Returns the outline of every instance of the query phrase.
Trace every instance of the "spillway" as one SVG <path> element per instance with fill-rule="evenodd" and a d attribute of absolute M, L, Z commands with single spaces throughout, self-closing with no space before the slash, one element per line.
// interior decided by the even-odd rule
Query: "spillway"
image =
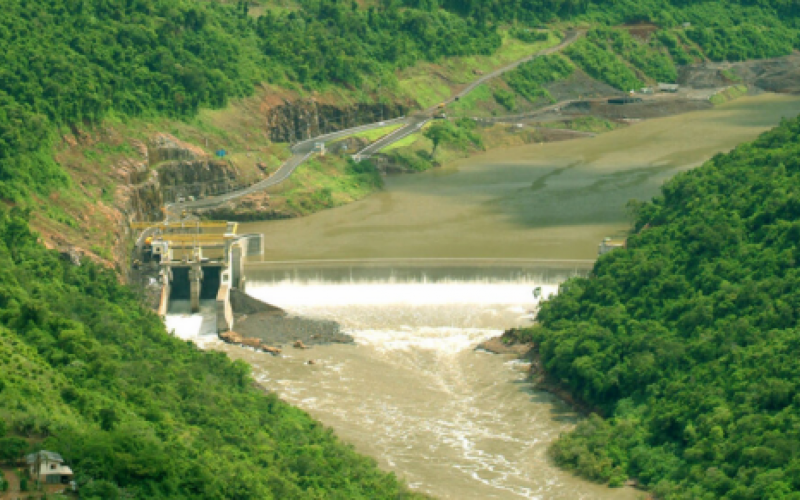
<path fill-rule="evenodd" d="M 305 351 L 287 348 L 282 359 L 220 343 L 213 346 L 252 364 L 257 381 L 315 416 L 358 449 L 408 481 L 416 489 L 444 499 L 589 498 L 635 498 L 631 490 L 612 490 L 580 480 L 550 464 L 546 452 L 549 442 L 575 424 L 579 417 L 553 396 L 534 390 L 526 380 L 528 365 L 509 356 L 499 356 L 474 350 L 481 341 L 501 333 L 507 327 L 529 325 L 538 303 L 532 291 L 540 286 L 543 297 L 557 293 L 561 281 L 590 272 L 586 265 L 535 262 L 443 261 L 257 264 L 248 266 L 248 293 L 299 315 L 338 321 L 357 345 L 319 345 Z"/>

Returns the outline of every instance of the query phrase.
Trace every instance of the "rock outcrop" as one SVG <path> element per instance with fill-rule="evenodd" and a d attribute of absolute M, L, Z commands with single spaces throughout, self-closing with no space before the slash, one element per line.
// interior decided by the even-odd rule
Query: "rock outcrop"
<path fill-rule="evenodd" d="M 159 133 L 150 138 L 147 144 L 138 149 L 144 158 L 143 162 L 127 162 L 119 167 L 122 175 L 127 177 L 128 185 L 123 188 L 122 199 L 126 201 L 127 208 L 136 220 L 160 220 L 163 216 L 162 209 L 165 203 L 174 202 L 179 198 L 192 196 L 198 198 L 228 192 L 239 187 L 236 170 L 231 163 L 209 157 L 204 151 L 196 146 L 179 140 L 170 134 Z"/>
<path fill-rule="evenodd" d="M 688 85 L 694 88 L 716 88 L 739 83 L 747 84 L 766 91 L 786 93 L 800 93 L 800 54 L 795 53 L 784 57 L 728 63 L 719 63 L 707 62 L 681 67 L 678 82 L 683 85 Z"/>
<path fill-rule="evenodd" d="M 230 331 L 220 334 L 220 338 L 224 341 L 228 343 L 252 348 L 256 350 L 271 354 L 275 356 L 280 355 L 282 351 L 280 348 L 272 347 L 265 344 L 258 338 L 243 337 L 243 336 L 235 332 Z"/>
<path fill-rule="evenodd" d="M 489 339 L 476 346 L 476 350 L 484 350 L 496 354 L 513 354 L 518 356 L 522 356 L 528 353 L 534 348 L 534 344 L 529 342 L 520 340 L 518 329 L 513 328 L 506 331 L 500 336 Z"/>
<path fill-rule="evenodd" d="M 388 104 L 374 103 L 357 103 L 346 105 L 324 103 L 311 99 L 298 99 L 293 101 L 285 100 L 278 103 L 265 101 L 262 110 L 268 135 L 273 142 L 295 142 L 361 125 L 404 116 L 408 111 L 411 105 L 392 103 Z"/>

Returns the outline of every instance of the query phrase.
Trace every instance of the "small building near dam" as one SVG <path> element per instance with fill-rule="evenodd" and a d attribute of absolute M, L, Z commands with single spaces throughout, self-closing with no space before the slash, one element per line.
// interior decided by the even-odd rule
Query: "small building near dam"
<path fill-rule="evenodd" d="M 658 83 L 658 88 L 660 92 L 671 93 L 677 93 L 681 87 L 677 84 L 659 83 Z"/>

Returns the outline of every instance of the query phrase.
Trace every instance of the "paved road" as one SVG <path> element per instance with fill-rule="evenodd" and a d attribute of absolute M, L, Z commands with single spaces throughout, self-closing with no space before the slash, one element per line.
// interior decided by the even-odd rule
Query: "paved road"
<path fill-rule="evenodd" d="M 317 151 L 319 143 L 326 143 L 361 132 L 398 124 L 406 123 L 407 117 L 399 118 L 348 129 L 320 136 L 297 143 L 291 147 L 293 155 L 275 172 L 267 178 L 240 190 L 220 195 L 182 203 L 173 203 L 166 206 L 168 220 L 180 218 L 180 212 L 216 207 L 231 200 L 245 196 L 274 186 L 289 178 L 298 167 L 307 160 Z"/>
<path fill-rule="evenodd" d="M 527 62 L 539 57 L 557 52 L 578 40 L 584 33 L 580 31 L 572 30 L 565 33 L 563 41 L 555 46 L 525 57 L 482 76 L 470 83 L 442 103 L 446 105 L 450 104 L 466 96 L 479 86 L 512 70 Z M 439 104 L 415 114 L 408 118 L 408 123 L 405 127 L 359 151 L 354 157 L 358 160 L 366 158 L 418 131 L 430 120 L 432 115 L 439 111 Z"/>
<path fill-rule="evenodd" d="M 357 161 L 367 158 L 390 145 L 395 143 L 412 134 L 420 131 L 425 124 L 431 120 L 430 116 L 419 114 L 406 119 L 407 123 L 405 126 L 378 140 L 357 153 L 354 157 Z"/>
<path fill-rule="evenodd" d="M 521 65 L 536 58 L 554 53 L 562 50 L 576 41 L 585 33 L 583 31 L 571 30 L 566 32 L 563 41 L 555 46 L 543 50 L 514 62 L 482 76 L 469 84 L 444 102 L 448 104 L 464 97 L 480 85 L 505 73 L 515 69 Z M 436 108 L 434 107 L 427 110 L 433 112 Z"/>
<path fill-rule="evenodd" d="M 427 123 L 438 109 L 438 105 L 409 116 L 348 129 L 320 136 L 297 143 L 291 149 L 293 155 L 270 177 L 245 188 L 225 194 L 188 202 L 167 204 L 166 209 L 167 221 L 180 218 L 181 212 L 215 207 L 232 200 L 272 187 L 286 180 L 298 167 L 312 156 L 317 149 L 317 143 L 327 143 L 357 133 L 396 124 L 406 125 L 377 141 L 355 155 L 356 159 L 366 158 L 418 131 Z M 449 104 L 465 96 L 482 84 L 516 68 L 520 65 L 537 57 L 554 53 L 576 41 L 583 33 L 578 31 L 568 31 L 563 41 L 558 45 L 521 59 L 480 77 L 443 102 Z"/>

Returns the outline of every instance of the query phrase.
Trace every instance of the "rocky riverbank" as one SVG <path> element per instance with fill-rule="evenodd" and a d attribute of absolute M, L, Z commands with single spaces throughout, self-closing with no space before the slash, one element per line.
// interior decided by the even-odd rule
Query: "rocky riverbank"
<path fill-rule="evenodd" d="M 530 362 L 529 379 L 535 389 L 551 393 L 566 403 L 579 413 L 586 415 L 593 413 L 603 416 L 601 410 L 574 397 L 567 387 L 550 377 L 545 369 L 540 357 L 538 344 L 528 341 L 522 336 L 523 330 L 513 328 L 505 331 L 502 335 L 490 339 L 480 344 L 475 348 L 496 354 L 512 354 Z"/>
<path fill-rule="evenodd" d="M 231 290 L 231 301 L 235 317 L 235 336 L 219 336 L 229 343 L 240 344 L 278 354 L 280 350 L 294 346 L 305 347 L 316 345 L 338 343 L 354 343 L 353 337 L 342 332 L 339 324 L 333 321 L 314 319 L 290 315 L 281 309 L 261 301 L 237 290 Z M 278 353 L 265 348 L 277 348 Z"/>
<path fill-rule="evenodd" d="M 257 338 L 267 345 L 280 348 L 290 347 L 299 341 L 306 346 L 337 343 L 354 343 L 354 338 L 347 334 L 342 332 L 339 324 L 333 321 L 313 319 L 276 313 L 258 313 L 253 315 L 249 315 L 237 320 L 235 324 L 235 331 L 244 337 Z"/>

